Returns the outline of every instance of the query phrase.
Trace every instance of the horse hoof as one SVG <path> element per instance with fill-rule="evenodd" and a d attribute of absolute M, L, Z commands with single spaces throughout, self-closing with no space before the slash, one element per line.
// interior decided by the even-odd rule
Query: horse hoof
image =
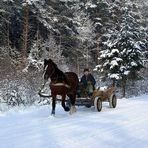
<path fill-rule="evenodd" d="M 75 106 L 71 106 L 69 114 L 72 115 L 75 111 L 76 113 L 76 107 Z"/>
<path fill-rule="evenodd" d="M 71 110 L 70 109 L 69 107 L 65 107 L 65 111 L 67 112 Z"/>

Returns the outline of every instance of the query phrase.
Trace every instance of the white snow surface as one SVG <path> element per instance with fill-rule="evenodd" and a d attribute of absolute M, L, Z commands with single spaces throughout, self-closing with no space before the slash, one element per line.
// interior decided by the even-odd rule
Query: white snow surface
<path fill-rule="evenodd" d="M 148 148 L 148 95 L 145 95 L 137 97 L 128 99 L 118 99 L 117 107 L 113 109 L 109 107 L 108 103 L 103 103 L 103 107 L 101 112 L 94 111 L 94 107 L 89 108 L 83 107 L 77 107 L 77 111 L 75 114 L 71 115 L 64 111 L 60 104 L 57 104 L 56 110 L 56 114 L 54 117 L 50 115 L 51 110 L 51 106 L 32 107 L 23 109 L 12 109 L 8 112 L 2 113 L 0 111 L 0 148 L 102 148 L 142 148 Z"/>

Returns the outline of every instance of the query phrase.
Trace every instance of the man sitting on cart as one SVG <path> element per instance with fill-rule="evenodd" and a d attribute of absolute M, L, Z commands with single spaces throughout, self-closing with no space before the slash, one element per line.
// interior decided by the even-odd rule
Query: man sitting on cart
<path fill-rule="evenodd" d="M 94 92 L 96 82 L 94 77 L 93 76 L 90 72 L 88 68 L 85 68 L 84 70 L 84 74 L 81 78 L 81 81 L 80 81 L 83 86 L 83 88 L 84 88 L 87 95 L 88 96 L 90 96 L 88 97 L 92 96 L 93 90 Z"/>

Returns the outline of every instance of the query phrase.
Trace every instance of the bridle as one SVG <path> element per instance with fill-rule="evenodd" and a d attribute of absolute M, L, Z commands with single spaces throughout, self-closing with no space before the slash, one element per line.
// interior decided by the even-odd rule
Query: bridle
<path fill-rule="evenodd" d="M 43 78 L 45 74 L 49 65 L 47 64 L 44 69 L 43 74 Z M 49 76 L 50 78 L 52 76 L 55 71 L 55 67 Z"/>
<path fill-rule="evenodd" d="M 49 79 L 45 80 L 44 78 L 44 83 L 41 88 L 39 92 L 40 95 L 41 93 L 41 92 L 43 89 L 45 85 L 48 80 Z M 43 75 L 43 79 L 49 65 L 47 64 L 45 68 L 44 69 L 42 77 Z M 50 78 L 52 76 L 55 71 L 55 67 L 54 69 L 49 76 Z"/>
<path fill-rule="evenodd" d="M 43 75 L 42 76 L 44 77 L 46 71 L 48 67 L 48 66 L 47 64 L 43 71 Z"/>

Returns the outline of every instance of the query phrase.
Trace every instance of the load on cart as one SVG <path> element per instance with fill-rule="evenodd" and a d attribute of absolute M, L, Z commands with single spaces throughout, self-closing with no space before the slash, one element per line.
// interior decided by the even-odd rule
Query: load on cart
<path fill-rule="evenodd" d="M 94 106 L 96 111 L 99 111 L 99 113 L 102 109 L 102 102 L 109 102 L 110 109 L 111 108 L 115 108 L 117 104 L 117 100 L 115 92 L 116 90 L 116 86 L 113 84 L 112 86 L 105 88 L 100 88 L 93 90 L 93 93 L 91 89 L 88 89 L 93 87 L 89 84 L 88 83 L 88 87 L 84 88 L 83 85 L 84 84 L 79 83 L 78 96 L 77 94 L 76 105 L 79 106 L 85 106 L 89 108 L 89 107 Z"/>

